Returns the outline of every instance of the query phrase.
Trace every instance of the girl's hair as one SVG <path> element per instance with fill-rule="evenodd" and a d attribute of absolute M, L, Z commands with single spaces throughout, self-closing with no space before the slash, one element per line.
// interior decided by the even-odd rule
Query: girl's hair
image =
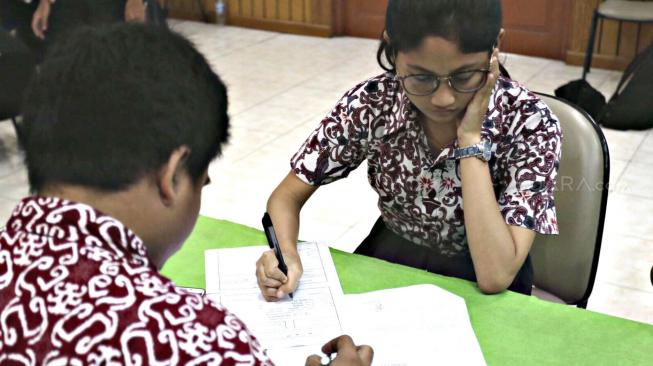
<path fill-rule="evenodd" d="M 390 0 L 386 12 L 385 30 L 389 38 L 389 43 L 382 35 L 377 57 L 379 65 L 387 71 L 395 72 L 395 58 L 398 52 L 407 52 L 418 48 L 424 39 L 429 36 L 441 37 L 457 44 L 463 53 L 471 53 L 489 51 L 496 42 L 502 23 L 502 9 L 500 0 Z"/>

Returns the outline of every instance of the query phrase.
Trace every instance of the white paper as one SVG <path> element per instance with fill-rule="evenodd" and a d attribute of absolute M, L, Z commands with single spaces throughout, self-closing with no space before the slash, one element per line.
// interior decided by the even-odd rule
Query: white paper
<path fill-rule="evenodd" d="M 344 331 L 352 336 L 357 344 L 367 344 L 372 346 L 375 352 L 373 364 L 381 366 L 405 366 L 435 364 L 485 365 L 484 359 L 470 322 L 464 299 L 432 285 L 418 285 L 407 287 L 384 290 L 361 294 L 345 296 L 341 305 L 344 310 L 340 312 Z"/>
<path fill-rule="evenodd" d="M 328 340 L 341 334 L 342 330 L 336 304 L 342 296 L 342 291 L 328 247 L 314 243 L 304 243 L 297 246 L 304 270 L 302 277 L 292 299 L 288 297 L 278 302 L 268 302 L 262 297 L 254 274 L 256 261 L 268 247 L 264 246 L 211 250 L 205 252 L 205 261 L 207 296 L 221 303 L 240 318 L 265 347 L 273 354 L 278 350 L 285 350 L 302 347 L 318 350 Z M 304 361 L 307 355 L 302 355 Z"/>

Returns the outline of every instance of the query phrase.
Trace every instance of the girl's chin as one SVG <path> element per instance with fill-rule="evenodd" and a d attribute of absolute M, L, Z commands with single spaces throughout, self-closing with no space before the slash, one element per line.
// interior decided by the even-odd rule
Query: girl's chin
<path fill-rule="evenodd" d="M 428 123 L 438 125 L 446 125 L 457 124 L 459 120 L 459 113 L 430 113 L 426 115 Z"/>

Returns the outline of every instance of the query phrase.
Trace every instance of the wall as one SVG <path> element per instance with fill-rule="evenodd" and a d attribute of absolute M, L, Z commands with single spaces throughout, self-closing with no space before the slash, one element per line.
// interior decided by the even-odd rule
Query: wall
<path fill-rule="evenodd" d="M 335 34 L 333 22 L 334 16 L 334 0 L 228 0 L 228 23 L 233 25 L 291 33 L 296 33 L 319 36 L 331 36 Z"/>

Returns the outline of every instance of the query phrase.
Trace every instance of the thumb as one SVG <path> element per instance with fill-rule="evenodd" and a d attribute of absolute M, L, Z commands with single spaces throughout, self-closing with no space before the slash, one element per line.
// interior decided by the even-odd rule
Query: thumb
<path fill-rule="evenodd" d="M 317 355 L 310 355 L 306 360 L 305 366 L 322 366 L 321 357 Z"/>

